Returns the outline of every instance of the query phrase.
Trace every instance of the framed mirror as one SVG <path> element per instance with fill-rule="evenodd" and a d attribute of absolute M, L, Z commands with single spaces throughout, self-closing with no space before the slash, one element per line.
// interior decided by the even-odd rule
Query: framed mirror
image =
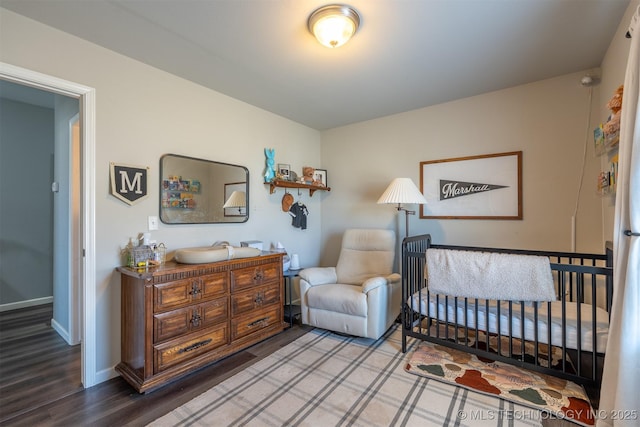
<path fill-rule="evenodd" d="M 249 203 L 249 170 L 243 166 L 172 154 L 164 154 L 160 160 L 160 220 L 166 224 L 231 223 L 239 223 L 248 221 Z"/>

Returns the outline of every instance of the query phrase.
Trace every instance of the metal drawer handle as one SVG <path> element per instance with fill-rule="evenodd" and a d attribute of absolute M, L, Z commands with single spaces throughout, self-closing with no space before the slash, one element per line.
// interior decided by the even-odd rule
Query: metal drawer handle
<path fill-rule="evenodd" d="M 266 326 L 267 323 L 268 325 L 268 317 L 264 317 L 264 318 L 259 319 L 247 325 L 248 328 L 252 328 L 258 326 Z"/>
<path fill-rule="evenodd" d="M 211 338 L 206 340 L 198 342 L 186 347 L 182 348 L 178 351 L 178 355 L 179 354 L 191 351 L 206 345 L 213 341 L 212 340 Z"/>
<path fill-rule="evenodd" d="M 263 280 L 264 276 L 264 272 L 260 269 L 261 270 L 256 270 L 254 275 L 253 280 L 255 282 L 260 282 Z"/>
<path fill-rule="evenodd" d="M 192 315 L 191 322 L 194 327 L 198 327 L 200 325 L 201 317 L 198 313 L 194 311 Z"/>
<path fill-rule="evenodd" d="M 259 292 L 255 294 L 254 300 L 254 304 L 257 305 L 262 305 L 264 301 L 264 294 L 263 292 Z"/>
<path fill-rule="evenodd" d="M 192 290 L 188 293 L 191 295 L 196 295 L 200 293 L 201 293 L 201 289 L 200 289 L 198 281 L 194 281 L 193 283 L 192 281 Z"/>

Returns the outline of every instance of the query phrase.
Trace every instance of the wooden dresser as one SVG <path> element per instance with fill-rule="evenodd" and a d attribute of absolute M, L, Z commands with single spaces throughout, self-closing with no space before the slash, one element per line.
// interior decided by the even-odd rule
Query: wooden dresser
<path fill-rule="evenodd" d="M 149 391 L 282 331 L 287 326 L 283 321 L 283 294 L 282 253 L 272 253 L 256 257 L 193 265 L 169 262 L 158 267 L 143 269 L 121 267 L 117 269 L 121 274 L 121 361 L 115 369 L 139 392 Z"/>

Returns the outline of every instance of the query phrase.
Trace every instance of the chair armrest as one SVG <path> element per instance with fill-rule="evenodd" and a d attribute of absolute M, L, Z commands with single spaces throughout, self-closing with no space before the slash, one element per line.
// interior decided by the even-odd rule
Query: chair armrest
<path fill-rule="evenodd" d="M 310 286 L 322 285 L 327 284 L 333 284 L 337 282 L 337 276 L 336 272 L 335 267 L 313 267 L 301 270 L 299 275 L 301 279 L 306 281 Z"/>
<path fill-rule="evenodd" d="M 398 273 L 393 273 L 388 276 L 387 275 L 387 280 L 391 283 L 399 283 L 401 280 L 402 276 Z"/>
<path fill-rule="evenodd" d="M 367 279 L 362 285 L 362 292 L 367 293 L 374 289 L 387 284 L 394 284 L 400 282 L 401 276 L 397 273 L 393 273 L 386 277 L 375 277 Z"/>

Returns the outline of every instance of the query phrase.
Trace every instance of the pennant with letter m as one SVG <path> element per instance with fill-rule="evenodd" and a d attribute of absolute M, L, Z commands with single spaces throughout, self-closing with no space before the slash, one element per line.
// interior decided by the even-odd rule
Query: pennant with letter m
<path fill-rule="evenodd" d="M 148 196 L 147 182 L 148 178 L 148 167 L 141 167 L 111 163 L 110 167 L 111 183 L 111 194 L 122 201 L 130 205 L 140 201 Z"/>

